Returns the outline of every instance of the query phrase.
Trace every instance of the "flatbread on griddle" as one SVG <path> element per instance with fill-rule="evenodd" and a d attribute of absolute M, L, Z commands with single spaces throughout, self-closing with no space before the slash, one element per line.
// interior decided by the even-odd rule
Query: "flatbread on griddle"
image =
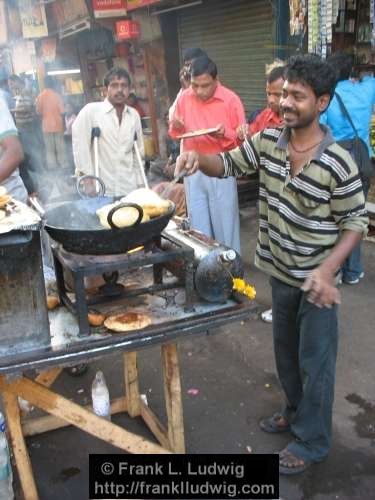
<path fill-rule="evenodd" d="M 117 332 L 123 332 L 142 329 L 150 325 L 152 321 L 150 317 L 144 313 L 132 312 L 125 313 L 108 316 L 104 322 L 105 327 L 110 330 Z"/>

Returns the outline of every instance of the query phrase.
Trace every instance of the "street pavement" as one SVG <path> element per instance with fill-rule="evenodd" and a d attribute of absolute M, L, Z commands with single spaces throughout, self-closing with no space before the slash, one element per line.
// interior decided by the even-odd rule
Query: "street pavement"
<path fill-rule="evenodd" d="M 282 406 L 282 394 L 276 373 L 273 355 L 271 326 L 261 321 L 260 312 L 270 306 L 270 289 L 267 277 L 254 268 L 253 261 L 257 228 L 257 215 L 254 207 L 241 211 L 242 240 L 248 280 L 256 286 L 258 311 L 249 321 L 229 325 L 216 332 L 183 341 L 179 344 L 187 452 L 192 454 L 271 453 L 281 450 L 288 443 L 288 435 L 267 435 L 259 429 L 258 422 L 262 417 L 271 415 Z M 375 498 L 375 385 L 374 381 L 375 321 L 374 287 L 375 277 L 375 243 L 365 242 L 363 246 L 366 277 L 356 286 L 343 285 L 340 315 L 340 337 L 333 425 L 333 444 L 331 453 L 325 462 L 313 466 L 301 476 L 280 479 L 280 497 L 284 500 L 359 500 Z M 88 453 L 118 453 L 118 450 L 74 428 L 70 427 L 26 439 L 29 450 L 41 500 L 82 500 L 88 498 Z M 91 383 L 98 368 L 104 371 L 112 397 L 119 397 L 123 390 L 122 357 L 118 355 L 106 358 L 92 364 L 85 375 L 74 379 L 64 372 L 53 386 L 60 392 L 80 403 L 90 403 Z M 164 415 L 164 403 L 159 348 L 150 348 L 139 353 L 141 388 L 146 395 L 151 408 L 160 416 Z M 114 422 L 152 439 L 150 434 L 139 420 L 118 415 L 113 417 Z"/>

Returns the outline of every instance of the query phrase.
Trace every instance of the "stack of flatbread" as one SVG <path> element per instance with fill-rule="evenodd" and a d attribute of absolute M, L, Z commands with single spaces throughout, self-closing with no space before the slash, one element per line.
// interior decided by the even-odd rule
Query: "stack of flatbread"
<path fill-rule="evenodd" d="M 169 200 L 165 200 L 160 197 L 157 193 L 152 190 L 145 188 L 140 188 L 133 191 L 120 200 L 123 202 L 133 203 L 137 204 L 142 207 L 143 211 L 151 218 L 161 216 L 167 213 L 170 208 L 171 204 Z"/>
<path fill-rule="evenodd" d="M 167 213 L 171 205 L 170 201 L 162 199 L 158 194 L 151 190 L 146 188 L 140 188 L 130 193 L 119 201 L 112 204 L 106 205 L 96 211 L 96 213 L 99 218 L 101 225 L 106 228 L 110 228 L 107 217 L 110 210 L 121 203 L 133 203 L 139 205 L 143 210 L 143 216 L 141 223 L 149 221 L 151 218 L 158 217 Z M 135 208 L 131 207 L 124 207 L 117 210 L 113 215 L 112 221 L 117 227 L 122 228 L 129 227 L 133 225 L 137 219 L 139 214 Z"/>

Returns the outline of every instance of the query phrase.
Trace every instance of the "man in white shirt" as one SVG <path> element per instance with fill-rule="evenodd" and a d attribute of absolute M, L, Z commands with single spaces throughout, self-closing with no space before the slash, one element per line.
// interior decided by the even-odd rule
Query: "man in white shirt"
<path fill-rule="evenodd" d="M 113 196 L 125 195 L 143 184 L 140 169 L 133 149 L 135 137 L 142 157 L 144 153 L 143 135 L 140 116 L 136 110 L 125 104 L 130 92 L 130 77 L 126 70 L 119 68 L 113 68 L 105 75 L 104 84 L 107 89 L 107 98 L 102 102 L 88 103 L 79 113 L 72 127 L 72 138 L 73 152 L 76 171 L 79 175 L 86 174 L 95 175 L 94 153 L 92 145 L 92 129 L 97 127 L 101 130 L 98 141 L 99 159 L 99 176 L 103 180 L 106 187 L 106 194 Z"/>
<path fill-rule="evenodd" d="M 8 193 L 14 198 L 23 202 L 27 202 L 27 192 L 25 187 L 19 174 L 18 165 L 23 161 L 23 151 L 13 119 L 3 98 L 0 98 L 0 185 L 6 188 Z"/>

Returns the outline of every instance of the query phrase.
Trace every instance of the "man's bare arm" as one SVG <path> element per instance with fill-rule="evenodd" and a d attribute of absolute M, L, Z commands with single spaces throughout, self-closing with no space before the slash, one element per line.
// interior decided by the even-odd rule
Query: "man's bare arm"
<path fill-rule="evenodd" d="M 178 175 L 182 170 L 186 170 L 186 175 L 190 175 L 194 174 L 197 170 L 201 170 L 205 175 L 213 177 L 221 177 L 224 173 L 224 165 L 222 160 L 220 156 L 216 155 L 203 155 L 193 151 L 183 153 L 177 158 L 175 175 Z"/>
<path fill-rule="evenodd" d="M 21 144 L 19 140 L 16 136 L 9 136 L 1 139 L 1 146 L 3 150 L 0 159 L 0 183 L 7 179 L 20 164 L 24 158 L 24 156 Z"/>

